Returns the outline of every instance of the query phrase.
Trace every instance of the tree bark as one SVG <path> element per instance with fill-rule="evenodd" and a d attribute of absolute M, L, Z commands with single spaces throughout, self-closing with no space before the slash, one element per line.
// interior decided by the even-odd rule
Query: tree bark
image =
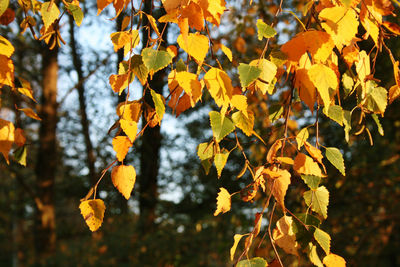
<path fill-rule="evenodd" d="M 79 101 L 79 108 L 81 121 L 82 131 L 84 138 L 86 149 L 86 159 L 87 165 L 89 172 L 88 176 L 92 187 L 96 183 L 96 179 L 95 162 L 96 158 L 94 152 L 93 145 L 90 136 L 89 126 L 89 122 L 87 114 L 87 109 L 86 102 L 84 81 L 83 66 L 81 56 L 78 50 L 78 45 L 76 41 L 75 34 L 75 27 L 73 18 L 70 14 L 69 18 L 70 40 L 71 52 L 73 64 L 78 77 L 78 81 L 77 86 Z"/>
<path fill-rule="evenodd" d="M 56 130 L 58 118 L 57 113 L 57 90 L 58 68 L 58 48 L 49 51 L 47 47 L 42 49 L 42 86 L 41 105 L 39 114 L 41 119 L 39 134 L 39 144 L 38 153 L 35 171 L 36 175 L 37 196 L 40 200 L 41 205 L 37 207 L 35 219 L 35 239 L 36 263 L 42 262 L 55 251 L 56 239 L 56 230 L 54 200 L 54 185 L 58 161 L 56 137 Z"/>
<path fill-rule="evenodd" d="M 158 197 L 157 188 L 157 178 L 159 173 L 160 157 L 160 152 L 162 136 L 160 130 L 160 126 L 152 128 L 149 127 L 145 130 L 141 139 L 141 145 L 139 150 L 140 154 L 139 196 L 139 208 L 140 212 L 139 223 L 139 229 L 142 234 L 150 233 L 155 230 L 156 206 Z M 149 83 L 149 87 L 159 94 L 162 94 L 166 76 L 166 68 L 157 72 Z M 148 14 L 152 13 L 152 0 L 145 0 L 143 11 Z M 154 104 L 149 90 L 146 90 L 144 97 L 145 102 L 154 107 Z M 151 27 L 148 27 L 148 31 L 144 31 L 143 38 L 143 46 L 145 48 L 149 39 L 148 36 L 151 35 Z M 146 16 L 143 16 L 143 25 L 148 25 L 148 21 Z M 167 29 L 166 29 L 163 36 L 163 40 L 166 40 Z M 143 126 L 148 123 L 143 115 Z"/>

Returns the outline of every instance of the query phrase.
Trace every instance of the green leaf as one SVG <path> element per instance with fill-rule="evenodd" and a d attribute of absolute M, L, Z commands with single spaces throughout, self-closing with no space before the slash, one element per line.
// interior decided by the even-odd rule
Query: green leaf
<path fill-rule="evenodd" d="M 374 82 L 370 81 L 369 82 L 369 83 L 367 95 L 365 103 L 365 107 L 369 110 L 376 113 L 384 113 L 385 110 L 387 105 L 387 91 L 385 88 L 381 87 L 375 87 L 375 86 Z"/>
<path fill-rule="evenodd" d="M 212 163 L 210 159 L 206 160 L 201 161 L 201 163 L 205 171 L 205 174 L 208 175 L 212 165 Z"/>
<path fill-rule="evenodd" d="M 312 175 L 301 175 L 301 177 L 306 184 L 307 184 L 310 189 L 317 190 L 318 187 L 320 183 L 321 179 L 321 177 Z"/>
<path fill-rule="evenodd" d="M 345 72 L 342 76 L 342 81 L 344 92 L 346 97 L 350 94 L 353 89 L 354 85 L 354 81 L 352 77 L 347 73 L 349 72 Z"/>
<path fill-rule="evenodd" d="M 329 203 L 329 192 L 323 185 L 315 190 L 311 190 L 304 192 L 303 196 L 307 206 L 310 206 L 313 211 L 316 212 L 322 216 L 326 219 L 327 217 L 327 207 Z"/>
<path fill-rule="evenodd" d="M 296 214 L 296 217 L 300 220 L 306 225 L 311 225 L 317 227 L 319 227 L 321 223 L 321 221 L 315 216 L 310 214 L 304 213 L 299 213 L 301 214 Z"/>
<path fill-rule="evenodd" d="M 299 131 L 299 132 L 296 136 L 296 140 L 298 148 L 299 151 L 301 147 L 302 147 L 309 137 L 309 133 L 307 128 L 304 128 Z"/>
<path fill-rule="evenodd" d="M 211 144 L 207 143 L 202 143 L 198 145 L 197 154 L 201 161 L 206 160 L 212 158 L 214 153 L 213 147 Z"/>
<path fill-rule="evenodd" d="M 238 267 L 264 267 L 268 266 L 268 265 L 267 261 L 262 258 L 258 257 L 253 258 L 248 260 L 243 260 L 237 263 L 239 264 L 235 265 Z"/>
<path fill-rule="evenodd" d="M 156 113 L 160 121 L 161 121 L 165 112 L 165 106 L 164 101 L 165 101 L 163 96 L 162 95 L 155 92 L 154 90 L 150 89 L 151 90 L 151 94 L 155 107 Z"/>
<path fill-rule="evenodd" d="M 343 111 L 342 107 L 337 105 L 332 105 L 331 107 L 330 105 L 328 112 L 326 112 L 326 109 L 323 109 L 323 113 L 328 117 L 342 126 L 344 118 Z"/>
<path fill-rule="evenodd" d="M 270 38 L 276 35 L 277 33 L 274 28 L 273 28 L 265 23 L 260 19 L 258 19 L 257 22 L 258 36 L 258 40 L 260 40 L 260 41 L 264 38 Z"/>
<path fill-rule="evenodd" d="M 150 72 L 150 75 L 152 75 L 159 70 L 164 68 L 168 66 L 172 61 L 172 57 L 168 52 L 164 51 L 155 50 L 151 48 L 145 48 L 146 49 L 143 49 L 141 55 L 142 53 L 143 62 Z"/>
<path fill-rule="evenodd" d="M 384 131 L 382 126 L 377 115 L 375 114 L 373 114 L 371 115 L 376 124 L 378 128 L 378 131 L 381 136 L 384 136 Z"/>
<path fill-rule="evenodd" d="M 26 146 L 22 146 L 15 150 L 13 154 L 16 161 L 23 166 L 27 167 L 26 166 L 26 162 L 27 152 Z"/>
<path fill-rule="evenodd" d="M 181 58 L 176 64 L 176 71 L 179 72 L 183 71 L 187 71 L 186 65 L 185 64 L 183 60 Z"/>
<path fill-rule="evenodd" d="M 340 150 L 334 147 L 326 147 L 326 157 L 331 163 L 331 164 L 341 172 L 344 177 L 345 175 L 345 169 L 344 160 Z"/>
<path fill-rule="evenodd" d="M 269 119 L 271 122 L 272 123 L 279 119 L 282 116 L 284 109 L 283 105 L 279 104 L 274 104 L 270 106 L 268 112 L 269 110 Z"/>
<path fill-rule="evenodd" d="M 232 119 L 236 126 L 237 127 L 241 129 L 247 136 L 251 136 L 253 133 L 254 121 L 254 117 L 253 113 L 248 112 L 248 116 L 246 117 L 243 113 L 242 111 L 237 111 L 232 115 Z"/>
<path fill-rule="evenodd" d="M 239 77 L 242 87 L 246 87 L 249 85 L 258 78 L 261 73 L 262 70 L 256 66 L 251 66 L 247 64 L 241 63 L 240 64 L 238 68 L 239 76 Z"/>
<path fill-rule="evenodd" d="M 220 177 L 223 169 L 226 164 L 227 160 L 229 156 L 229 152 L 227 151 L 223 153 L 219 153 L 215 154 L 214 161 L 214 163 L 216 167 L 218 175 L 218 179 Z"/>
<path fill-rule="evenodd" d="M 145 65 L 142 59 L 142 56 L 140 55 L 133 55 L 131 59 L 131 67 L 132 71 L 136 76 L 139 80 L 142 85 L 144 85 L 146 84 L 149 71 L 147 67 Z"/>
<path fill-rule="evenodd" d="M 271 62 L 275 64 L 278 68 L 282 66 L 287 60 L 287 55 L 281 51 L 275 50 L 276 51 L 272 51 L 269 56 Z"/>
<path fill-rule="evenodd" d="M 69 4 L 67 7 L 68 10 L 72 15 L 78 27 L 81 25 L 84 15 L 79 5 Z"/>
<path fill-rule="evenodd" d="M 330 243 L 331 239 L 329 235 L 329 234 L 318 228 L 316 228 L 314 233 L 314 237 L 315 239 L 325 252 L 328 256 L 330 253 Z"/>
<path fill-rule="evenodd" d="M 349 142 L 349 133 L 351 129 L 351 111 L 344 110 L 343 113 L 343 121 L 344 125 L 345 137 L 346 141 Z"/>
<path fill-rule="evenodd" d="M 323 264 L 320 259 L 317 253 L 316 246 L 311 241 L 308 245 L 308 247 L 307 254 L 311 262 L 312 263 L 316 266 L 319 267 L 323 267 Z"/>
<path fill-rule="evenodd" d="M 54 2 L 49 2 L 44 2 L 41 7 L 41 11 L 42 18 L 44 25 L 45 29 L 48 29 L 51 25 L 58 17 L 60 13 L 60 12 L 57 6 Z M 49 7 L 49 5 L 50 6 L 50 10 Z M 51 7 L 50 4 L 51 3 Z"/>
<path fill-rule="evenodd" d="M 219 142 L 226 136 L 234 130 L 235 128 L 234 124 L 232 120 L 224 116 L 224 118 L 221 118 L 221 114 L 220 113 L 215 111 L 212 111 L 209 113 L 211 126 L 213 132 L 213 136 L 215 137 L 217 142 Z"/>
<path fill-rule="evenodd" d="M 0 16 L 6 11 L 9 5 L 9 0 L 1 0 L 0 3 Z"/>

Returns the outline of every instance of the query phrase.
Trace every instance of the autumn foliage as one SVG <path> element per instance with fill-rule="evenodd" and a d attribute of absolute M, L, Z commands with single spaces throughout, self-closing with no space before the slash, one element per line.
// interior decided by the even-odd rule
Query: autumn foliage
<path fill-rule="evenodd" d="M 214 216 L 219 216 L 230 211 L 232 201 L 253 202 L 257 195 L 262 195 L 263 207 L 255 216 L 254 227 L 251 232 L 234 234 L 230 257 L 237 266 L 248 266 L 247 262 L 267 266 L 271 259 L 256 258 L 245 260 L 250 247 L 259 245 L 252 241 L 263 231 L 267 232 L 278 262 L 282 264 L 276 246 L 282 248 L 285 253 L 305 257 L 315 266 L 345 266 L 345 260 L 331 251 L 331 238 L 321 225 L 329 216 L 329 192 L 322 183 L 327 183 L 326 164 L 332 164 L 344 177 L 346 170 L 342 153 L 338 148 L 324 146 L 323 137 L 319 135 L 318 116 L 322 114 L 343 128 L 347 142 L 351 134 L 365 133 L 372 139 L 365 122 L 365 117 L 372 117 L 381 133 L 379 118 L 384 115 L 388 104 L 392 103 L 400 94 L 399 63 L 386 44 L 387 39 L 400 35 L 400 26 L 390 22 L 394 8 L 389 0 L 304 1 L 303 18 L 297 18 L 299 32 L 271 52 L 270 44 L 279 33 L 276 23 L 283 11 L 279 5 L 272 22 L 256 18 L 257 31 L 253 37 L 264 49 L 249 62 L 237 62 L 228 44 L 213 43 L 212 32 L 217 32 L 225 13 L 229 12 L 225 0 L 165 0 L 153 2 L 165 10 L 165 15 L 158 18 L 129 6 L 133 3 L 126 0 L 97 0 L 97 14 L 112 4 L 117 17 L 127 10 L 131 13 L 123 19 L 122 28 L 109 36 L 116 52 L 122 49 L 126 60 L 121 63 L 118 72 L 109 77 L 110 88 L 117 94 L 125 92 L 129 95 L 133 89 L 131 85 L 136 79 L 151 95 L 152 103 L 146 103 L 145 98 L 120 103 L 116 110 L 119 119 L 115 127 L 117 131 L 112 141 L 115 157 L 104 170 L 99 180 L 79 206 L 83 217 L 91 231 L 96 231 L 102 224 L 106 208 L 104 202 L 97 198 L 96 190 L 105 173 L 110 169 L 113 186 L 128 200 L 135 185 L 136 173 L 134 166 L 124 164 L 124 160 L 135 142 L 147 128 L 162 124 L 167 105 L 177 117 L 183 112 L 194 107 L 209 94 L 217 109 L 209 112 L 209 124 L 213 135 L 210 141 L 198 145 L 197 154 L 207 174 L 214 164 L 219 178 L 229 162 L 229 156 L 234 150 L 243 155 L 243 169 L 238 178 L 247 173 L 252 177 L 251 183 L 237 192 L 230 192 L 223 187 L 219 188 Z M 30 31 L 52 49 L 63 42 L 59 28 L 64 13 L 71 13 L 78 27 L 82 23 L 83 15 L 78 0 L 62 1 L 58 7 L 56 2 L 18 1 L 25 17 L 21 24 L 22 31 Z M 19 78 L 15 72 L 12 57 L 15 48 L 8 40 L 0 36 L 0 85 L 8 87 L 35 102 L 29 82 Z M 0 151 L 8 163 L 10 151 L 15 147 L 14 158 L 23 165 L 26 154 L 20 152 L 21 148 L 26 149 L 23 130 L 15 127 L 12 122 L 0 119 Z M 285 205 L 285 197 L 294 176 L 301 178 L 307 188 L 302 195 L 305 209 L 301 214 L 293 214 Z M 395 84 L 388 88 L 380 87 L 380 81 L 374 78 L 375 62 L 383 51 L 390 56 Z M 168 69 L 168 96 L 161 95 L 149 87 L 149 82 L 155 73 L 163 69 Z M 242 140 L 250 141 L 268 149 L 263 165 L 255 166 L 251 163 L 252 152 L 243 149 Z M 260 135 L 263 117 L 268 117 L 270 125 L 282 121 L 283 126 L 276 139 L 270 144 Z M 295 118 L 295 107 L 309 111 L 316 120 L 300 129 L 289 125 Z M 164 47 L 162 33 L 167 24 L 177 24 L 180 32 L 173 45 Z M 255 110 L 265 98 L 280 98 L 280 108 L 267 114 L 261 114 Z M 137 51 L 141 36 L 140 30 L 143 26 L 152 29 L 153 34 L 145 46 Z M 3 1 L 0 7 L 1 23 L 6 25 L 13 16 Z M 32 108 L 16 108 L 35 120 L 41 120 Z M 365 51 L 359 44 L 366 39 L 373 40 L 373 47 Z M 232 63 L 228 68 L 220 64 L 217 57 L 225 57 Z M 43 23 L 40 33 L 33 32 L 32 25 Z M 229 149 L 224 146 L 224 140 L 231 140 L 236 145 Z M 245 242 L 241 253 L 236 252 L 239 242 Z M 269 230 L 262 229 L 263 216 Z M 143 16 L 147 18 L 148 25 L 141 25 Z M 139 17 L 139 26 L 132 23 L 135 17 Z M 146 118 L 147 124 L 141 124 L 141 115 Z M 276 209 L 284 215 L 276 219 Z M 345 101 L 353 97 L 356 101 Z M 34 13 L 41 14 L 40 20 Z"/>

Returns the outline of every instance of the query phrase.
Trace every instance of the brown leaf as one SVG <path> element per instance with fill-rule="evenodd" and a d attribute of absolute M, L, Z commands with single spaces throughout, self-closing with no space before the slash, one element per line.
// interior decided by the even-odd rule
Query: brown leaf
<path fill-rule="evenodd" d="M 276 156 L 277 151 L 282 147 L 282 141 L 280 140 L 276 140 L 269 150 L 266 158 L 268 163 L 273 163 Z"/>

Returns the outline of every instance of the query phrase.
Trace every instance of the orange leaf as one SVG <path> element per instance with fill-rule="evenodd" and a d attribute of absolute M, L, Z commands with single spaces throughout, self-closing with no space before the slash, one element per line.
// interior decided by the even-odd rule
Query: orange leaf
<path fill-rule="evenodd" d="M 389 89 L 389 104 L 391 104 L 394 100 L 400 96 L 400 86 L 398 86 L 397 84 L 393 86 Z"/>
<path fill-rule="evenodd" d="M 133 101 L 128 101 L 125 105 L 125 102 L 118 104 L 116 112 L 118 116 L 119 116 L 123 119 L 130 121 L 134 121 L 138 122 L 139 121 L 142 109 L 142 105 L 139 101 L 135 100 Z"/>
<path fill-rule="evenodd" d="M 27 116 L 31 118 L 36 120 L 41 121 L 41 118 L 30 108 L 20 108 L 17 110 L 22 111 L 25 113 L 26 117 Z"/>
<path fill-rule="evenodd" d="M 322 154 L 320 150 L 321 149 L 316 148 L 306 141 L 304 144 L 304 145 L 306 149 L 313 159 L 317 161 L 318 163 L 322 164 L 323 155 Z"/>
<path fill-rule="evenodd" d="M 273 179 L 268 179 L 268 183 L 270 188 L 272 189 L 272 193 L 275 198 L 277 201 L 281 206 L 284 212 L 286 212 L 284 203 L 284 199 L 286 194 L 287 189 L 291 182 L 291 177 L 290 173 L 286 170 L 275 168 L 274 168 L 273 172 L 268 172 L 267 177 L 268 175 Z"/>
<path fill-rule="evenodd" d="M 118 136 L 114 138 L 113 137 L 112 145 L 113 143 L 113 148 L 116 153 L 116 154 L 118 161 L 122 162 L 125 158 L 127 153 L 128 153 L 129 149 L 132 145 L 132 143 L 127 136 Z"/>
<path fill-rule="evenodd" d="M 97 15 L 99 15 L 105 7 L 112 3 L 114 1 L 110 0 L 97 0 L 97 4 L 98 10 Z"/>
<path fill-rule="evenodd" d="M 4 120 L 0 118 L 0 153 L 2 153 L 8 164 L 9 162 L 8 155 L 13 143 L 15 139 L 15 128 L 13 123 L 9 121 Z"/>
<path fill-rule="evenodd" d="M 215 212 L 214 211 L 214 216 L 216 216 L 221 213 L 224 213 L 230 210 L 231 208 L 231 196 L 227 190 L 221 187 L 220 190 L 219 194 L 218 192 L 217 203 L 217 208 Z"/>
<path fill-rule="evenodd" d="M 316 89 L 314 85 L 310 79 L 308 74 L 308 70 L 303 68 L 300 68 L 296 70 L 295 77 L 295 85 L 299 90 L 299 96 L 302 101 L 303 101 L 309 108 L 313 113 L 314 107 L 314 105 L 316 101 Z"/>
<path fill-rule="evenodd" d="M 276 224 L 276 228 L 273 230 L 273 234 L 272 235 L 274 240 L 277 245 L 283 249 L 286 253 L 298 256 L 298 254 L 297 250 L 299 247 L 298 243 L 297 243 L 295 234 L 293 230 L 292 223 L 293 225 L 293 220 L 291 216 L 284 216 L 278 220 Z"/>
<path fill-rule="evenodd" d="M 385 26 L 388 30 L 397 35 L 400 35 L 400 26 L 394 23 L 387 21 L 383 21 L 383 26 Z"/>
<path fill-rule="evenodd" d="M 128 73 L 124 73 L 126 74 L 114 74 L 109 77 L 109 82 L 113 91 L 117 93 L 121 94 L 123 90 L 127 87 L 129 83 L 128 80 L 130 74 Z"/>
<path fill-rule="evenodd" d="M 130 198 L 132 190 L 133 190 L 136 178 L 136 172 L 133 166 L 123 165 L 118 165 L 113 168 L 111 173 L 111 177 L 113 184 L 118 190 L 127 200 Z"/>
<path fill-rule="evenodd" d="M 280 140 L 276 140 L 269 150 L 266 158 L 268 163 L 273 163 L 276 156 L 277 151 L 282 147 L 282 141 Z"/>
<path fill-rule="evenodd" d="M 300 174 L 304 174 L 313 175 L 321 177 L 325 177 L 317 163 L 313 161 L 313 159 L 302 153 L 298 153 L 294 161 L 293 169 L 299 173 Z"/>
<path fill-rule="evenodd" d="M 194 28 L 198 31 L 202 31 L 204 27 L 204 20 L 203 11 L 200 7 L 199 5 L 192 1 L 191 1 L 188 6 L 185 7 L 181 12 L 181 18 L 188 18 L 188 23 L 190 27 Z"/>
<path fill-rule="evenodd" d="M 16 145 L 20 147 L 24 145 L 26 141 L 26 138 L 25 138 L 23 130 L 19 128 L 17 128 L 16 130 L 15 128 L 14 137 L 15 140 L 14 141 Z"/>
<path fill-rule="evenodd" d="M 255 216 L 255 227 L 254 225 L 253 233 L 255 237 L 259 234 L 261 226 L 262 220 L 262 213 L 256 213 Z"/>
<path fill-rule="evenodd" d="M 323 262 L 326 266 L 327 267 L 345 267 L 346 265 L 346 261 L 341 257 L 335 254 L 331 253 L 330 254 L 324 257 Z"/>
<path fill-rule="evenodd" d="M 0 55 L 0 87 L 3 85 L 9 85 L 10 87 L 14 87 L 14 66 L 12 60 L 7 57 L 3 55 Z"/>
<path fill-rule="evenodd" d="M 215 68 L 211 68 L 204 76 L 204 80 L 207 87 L 216 104 L 220 107 L 223 106 L 227 106 L 229 103 L 233 93 L 233 88 L 231 80 L 227 74 L 223 71 L 219 69 Z"/>

